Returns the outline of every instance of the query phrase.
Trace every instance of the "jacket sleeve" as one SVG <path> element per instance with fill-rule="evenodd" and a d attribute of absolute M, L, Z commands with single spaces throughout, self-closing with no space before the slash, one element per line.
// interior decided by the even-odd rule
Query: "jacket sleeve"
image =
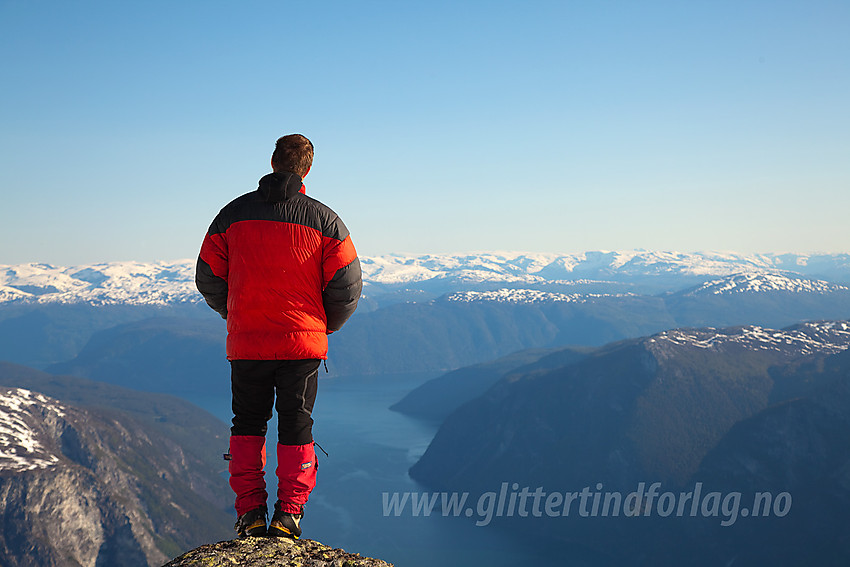
<path fill-rule="evenodd" d="M 228 277 L 228 251 L 226 233 L 218 229 L 218 217 L 213 222 L 203 242 L 196 267 L 195 281 L 198 289 L 203 296 L 208 305 L 225 319 L 227 318 Z"/>
<path fill-rule="evenodd" d="M 327 320 L 327 332 L 331 333 L 340 329 L 355 311 L 362 289 L 362 280 L 360 264 L 357 254 L 347 229 L 340 219 L 336 217 L 330 230 L 323 238 L 323 275 L 324 279 L 323 302 Z"/>

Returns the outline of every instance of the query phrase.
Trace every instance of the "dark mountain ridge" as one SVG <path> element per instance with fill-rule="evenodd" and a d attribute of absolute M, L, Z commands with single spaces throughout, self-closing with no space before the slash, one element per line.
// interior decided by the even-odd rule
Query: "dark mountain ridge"
<path fill-rule="evenodd" d="M 164 392 L 179 394 L 203 392 L 212 383 L 224 383 L 225 393 L 229 387 L 229 365 L 225 357 L 225 323 L 217 316 L 213 318 L 198 318 L 159 317 L 122 324 L 94 334 L 91 339 L 73 360 L 49 366 L 46 371 L 56 374 L 80 376 L 99 381 L 150 392 Z"/>
<path fill-rule="evenodd" d="M 536 370 L 558 368 L 577 361 L 595 350 L 593 347 L 562 347 L 549 349 L 530 349 L 517 352 L 495 360 L 458 369 L 428 381 L 407 394 L 390 408 L 404 414 L 437 422 L 441 422 L 463 404 L 485 393 L 492 385 L 510 375 L 519 375 Z"/>
<path fill-rule="evenodd" d="M 758 558 L 772 557 L 778 565 L 809 564 L 813 556 L 835 565 L 850 558 L 844 534 L 850 533 L 850 515 L 844 505 L 850 498 L 850 398 L 845 394 L 850 386 L 850 322 L 811 322 L 780 330 L 751 326 L 723 329 L 681 329 L 608 345 L 575 362 L 556 369 L 532 371 L 503 378 L 485 393 L 448 416 L 424 455 L 409 471 L 412 477 L 430 487 L 481 494 L 507 482 L 522 486 L 571 491 L 600 486 L 626 494 L 657 481 L 665 492 L 693 491 L 697 482 L 712 491 L 739 492 L 750 498 L 756 492 L 794 495 L 793 515 L 736 521 L 734 527 L 722 526 L 717 518 L 603 517 L 546 519 L 497 518 L 494 522 L 512 530 L 531 530 L 612 553 L 612 563 L 680 565 L 686 556 L 703 565 L 759 563 Z M 769 540 L 778 551 L 763 552 Z"/>

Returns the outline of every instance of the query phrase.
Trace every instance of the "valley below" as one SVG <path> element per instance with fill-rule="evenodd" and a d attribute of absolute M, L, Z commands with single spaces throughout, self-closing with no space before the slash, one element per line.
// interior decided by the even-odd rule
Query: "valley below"
<path fill-rule="evenodd" d="M 850 261 L 847 256 L 696 254 L 635 252 L 574 255 L 494 254 L 365 258 L 361 307 L 341 333 L 334 333 L 314 415 L 316 439 L 329 454 L 320 456 L 320 479 L 305 516 L 305 537 L 403 565 L 536 563 L 580 566 L 635 565 L 787 565 L 844 565 L 848 559 L 850 463 Z M 5 404 L 9 431 L 25 431 L 42 446 L 20 461 L 20 452 L 33 442 L 8 442 L 0 455 L 0 489 L 4 504 L 3 564 L 24 565 L 28 553 L 47 566 L 106 560 L 125 565 L 156 565 L 194 545 L 231 537 L 231 500 L 223 461 L 229 417 L 229 366 L 224 357 L 225 324 L 203 304 L 192 288 L 190 263 L 108 263 L 67 268 L 33 264 L 3 267 L 0 283 L 0 360 L 0 384 L 20 401 Z M 47 521 L 68 526 L 49 535 L 39 529 Z M 38 505 L 29 495 L 36 491 L 51 496 Z"/>

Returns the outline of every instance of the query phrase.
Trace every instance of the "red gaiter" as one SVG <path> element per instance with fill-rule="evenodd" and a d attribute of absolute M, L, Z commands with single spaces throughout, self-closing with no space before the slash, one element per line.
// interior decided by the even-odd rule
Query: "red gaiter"
<path fill-rule="evenodd" d="M 235 506 L 237 515 L 240 516 L 254 509 L 266 506 L 267 498 L 266 486 L 264 478 L 264 468 L 266 461 L 265 436 L 230 436 L 230 449 L 231 459 L 229 463 L 230 481 L 230 486 L 236 494 Z"/>
<path fill-rule="evenodd" d="M 277 448 L 278 467 L 277 465 L 278 488 L 277 495 L 280 502 L 282 511 L 295 514 L 301 513 L 301 507 L 307 502 L 308 498 L 316 483 L 316 472 L 317 462 L 314 450 L 313 443 L 301 445 L 283 445 L 278 442 Z"/>

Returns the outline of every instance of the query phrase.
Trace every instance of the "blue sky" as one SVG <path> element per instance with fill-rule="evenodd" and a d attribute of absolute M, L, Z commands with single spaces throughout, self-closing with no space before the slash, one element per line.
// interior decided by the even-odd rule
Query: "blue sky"
<path fill-rule="evenodd" d="M 252 189 L 267 171 L 275 138 L 294 131 L 308 135 L 317 147 L 313 170 L 306 180 L 308 193 L 333 207 L 348 224 L 360 255 L 507 250 L 569 253 L 600 249 L 727 250 L 742 252 L 847 252 L 850 245 L 850 3 L 813 1 L 375 2 L 121 2 L 0 0 L 0 189 L 0 263 L 43 262 L 66 265 L 116 260 L 168 260 L 195 256 L 210 220 L 227 201 Z"/>

